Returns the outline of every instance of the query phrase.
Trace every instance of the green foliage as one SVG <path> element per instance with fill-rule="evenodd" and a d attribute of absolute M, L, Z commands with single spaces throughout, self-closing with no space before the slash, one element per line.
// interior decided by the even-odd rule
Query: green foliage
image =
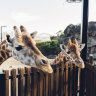
<path fill-rule="evenodd" d="M 60 48 L 57 40 L 54 40 L 50 41 L 40 42 L 36 44 L 39 49 L 45 56 L 48 55 L 56 55 L 60 52 Z"/>
<path fill-rule="evenodd" d="M 52 40 L 57 40 L 57 36 L 51 35 L 50 38 Z"/>
<path fill-rule="evenodd" d="M 43 41 L 39 40 L 35 40 L 36 43 L 41 43 Z"/>
<path fill-rule="evenodd" d="M 64 32 L 62 33 L 61 33 L 59 37 L 62 38 L 66 37 L 65 36 Z"/>

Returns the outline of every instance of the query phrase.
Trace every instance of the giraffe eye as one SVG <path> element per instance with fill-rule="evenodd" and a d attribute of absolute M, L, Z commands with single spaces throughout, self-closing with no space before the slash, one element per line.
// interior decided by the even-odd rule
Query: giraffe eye
<path fill-rule="evenodd" d="M 47 62 L 46 61 L 42 59 L 43 64 L 47 64 Z"/>
<path fill-rule="evenodd" d="M 18 51 L 19 51 L 23 49 L 24 48 L 20 45 L 17 45 L 19 46 L 14 48 Z"/>

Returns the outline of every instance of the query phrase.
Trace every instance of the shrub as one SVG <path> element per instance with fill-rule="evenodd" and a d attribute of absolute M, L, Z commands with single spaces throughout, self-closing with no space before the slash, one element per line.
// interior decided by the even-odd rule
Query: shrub
<path fill-rule="evenodd" d="M 51 35 L 50 38 L 52 40 L 56 40 L 56 36 Z"/>
<path fill-rule="evenodd" d="M 62 33 L 61 33 L 59 37 L 62 38 L 66 37 L 65 36 L 64 32 Z"/>
<path fill-rule="evenodd" d="M 36 43 L 41 43 L 43 41 L 39 40 L 35 40 Z"/>
<path fill-rule="evenodd" d="M 60 52 L 60 48 L 57 40 L 53 40 L 51 41 L 39 42 L 36 44 L 39 49 L 45 56 L 50 55 L 56 55 Z"/>

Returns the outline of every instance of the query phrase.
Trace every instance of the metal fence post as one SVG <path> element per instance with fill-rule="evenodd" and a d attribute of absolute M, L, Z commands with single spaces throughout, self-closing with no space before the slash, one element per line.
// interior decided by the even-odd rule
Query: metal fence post
<path fill-rule="evenodd" d="M 87 35 L 88 21 L 88 1 L 90 0 L 82 0 L 83 2 L 83 12 L 82 17 L 83 15 L 82 20 L 82 30 L 81 28 L 82 36 L 82 43 L 85 43 L 86 44 L 85 47 L 82 52 L 82 57 L 86 65 L 87 57 Z M 84 96 L 85 90 L 85 69 L 84 69 L 82 70 L 81 71 L 80 82 L 81 80 L 80 84 L 80 96 Z"/>
<path fill-rule="evenodd" d="M 5 96 L 5 73 L 4 72 L 0 72 L 0 96 Z"/>

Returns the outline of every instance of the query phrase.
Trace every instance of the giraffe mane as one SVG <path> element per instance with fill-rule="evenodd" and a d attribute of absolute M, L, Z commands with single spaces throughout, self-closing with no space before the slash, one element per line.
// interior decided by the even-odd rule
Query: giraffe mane
<path fill-rule="evenodd" d="M 33 50 L 36 54 L 41 55 L 41 53 L 38 49 L 34 43 L 33 43 L 31 38 L 27 38 L 29 37 L 25 35 L 23 36 L 22 37 L 23 41 L 25 45 L 26 45 Z"/>

